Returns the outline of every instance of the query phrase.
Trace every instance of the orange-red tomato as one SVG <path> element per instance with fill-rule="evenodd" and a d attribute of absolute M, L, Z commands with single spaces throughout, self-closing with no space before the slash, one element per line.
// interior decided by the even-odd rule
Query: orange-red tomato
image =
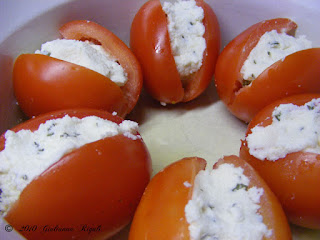
<path fill-rule="evenodd" d="M 203 23 L 205 27 L 205 32 L 204 37 L 206 41 L 206 49 L 203 55 L 203 60 L 201 68 L 195 73 L 188 77 L 186 85 L 183 85 L 175 63 L 170 44 L 170 40 L 168 31 L 166 15 L 162 8 L 159 0 L 152 0 L 146 2 L 140 9 L 136 15 L 132 23 L 130 39 L 130 44 L 131 48 L 137 57 L 142 67 L 144 78 L 144 84 L 146 89 L 153 97 L 161 102 L 173 104 L 173 103 L 190 101 L 198 96 L 206 89 L 210 82 L 214 73 L 215 64 L 220 50 L 220 31 L 217 19 L 211 7 L 202 0 L 196 0 L 196 4 L 204 10 L 204 18 Z"/>
<path fill-rule="evenodd" d="M 189 225 L 185 216 L 185 206 L 192 197 L 193 187 L 187 187 L 183 184 L 188 181 L 192 186 L 196 176 L 200 170 L 204 170 L 207 162 L 202 158 L 193 157 L 191 158 L 185 158 L 170 165 L 160 172 L 152 179 L 147 187 L 135 214 L 131 227 L 129 236 L 129 240 L 141 240 L 139 239 L 150 240 L 177 239 L 189 240 L 190 238 L 188 227 Z M 265 183 L 248 163 L 236 156 L 230 156 L 220 159 L 214 167 L 224 163 L 229 163 L 233 164 L 237 167 L 242 167 L 246 176 L 250 179 L 250 183 L 249 187 L 254 186 L 264 189 L 264 194 L 261 196 L 259 213 L 263 216 L 264 222 L 269 229 L 273 229 L 273 234 L 269 239 L 277 240 L 280 239 L 291 239 L 291 232 L 286 218 L 281 206 L 276 198 Z"/>
<path fill-rule="evenodd" d="M 240 151 L 240 157 L 249 162 L 267 183 L 278 198 L 291 223 L 310 228 L 320 229 L 320 210 L 319 206 L 320 198 L 319 184 L 320 180 L 320 158 L 319 154 L 300 151 L 288 154 L 283 158 L 274 161 L 260 160 L 250 154 L 246 139 L 242 143 Z M 281 104 L 292 103 L 299 106 L 304 104 L 310 101 L 314 98 L 320 98 L 320 94 L 302 94 L 288 97 L 277 101 L 267 106 L 256 115 L 249 124 L 246 136 L 251 133 L 251 129 L 256 125 L 263 126 L 269 126 L 272 122 L 272 113 L 275 107 Z"/>
<path fill-rule="evenodd" d="M 96 72 L 81 66 L 44 55 L 36 54 L 22 54 L 16 59 L 13 70 L 13 83 L 15 95 L 21 108 L 29 117 L 52 111 L 78 107 L 85 107 L 106 110 L 110 112 L 116 111 L 118 115 L 123 117 L 133 109 L 139 97 L 142 86 L 142 72 L 139 64 L 136 58 L 131 51 L 118 37 L 108 30 L 94 22 L 88 21 L 80 20 L 67 23 L 60 28 L 60 32 L 65 39 L 88 40 L 100 45 L 113 57 L 118 60 L 119 64 L 123 67 L 128 76 L 128 80 L 124 86 L 120 87 L 113 82 L 108 78 Z"/>
<path fill-rule="evenodd" d="M 32 231 L 20 231 L 28 239 L 104 239 L 116 233 L 131 220 L 145 188 L 150 179 L 151 169 L 151 160 L 145 145 L 141 139 L 133 140 L 123 135 L 118 135 L 90 143 L 67 154 L 31 182 L 22 192 L 19 198 L 9 210 L 5 218 L 17 231 L 26 226 L 34 227 Z M 88 116 L 96 116 L 113 121 L 119 124 L 122 120 L 120 117 L 114 116 L 104 111 L 84 109 L 61 111 L 39 116 L 19 125 L 11 130 L 17 131 L 24 129 L 36 130 L 40 124 L 49 119 L 61 118 L 66 114 L 80 118 Z M 0 149 L 4 148 L 5 139 L 2 134 L 0 141 Z M 55 229 L 68 229 L 67 230 L 48 230 Z M 89 228 L 94 229 L 89 233 Z"/>
<path fill-rule="evenodd" d="M 280 32 L 284 31 L 288 34 L 293 35 L 297 27 L 295 23 L 288 19 L 279 18 L 260 22 L 252 26 L 233 39 L 223 50 L 218 58 L 215 73 L 215 81 L 218 93 L 221 99 L 232 113 L 237 117 L 246 122 L 249 122 L 257 112 L 267 105 L 278 99 L 291 95 L 302 93 L 307 93 L 320 92 L 320 87 L 318 80 L 320 77 L 320 48 L 312 48 L 294 53 L 288 56 L 283 60 L 278 61 L 265 70 L 248 86 L 242 86 L 243 79 L 240 71 L 244 62 L 261 37 L 264 33 L 273 30 Z"/>

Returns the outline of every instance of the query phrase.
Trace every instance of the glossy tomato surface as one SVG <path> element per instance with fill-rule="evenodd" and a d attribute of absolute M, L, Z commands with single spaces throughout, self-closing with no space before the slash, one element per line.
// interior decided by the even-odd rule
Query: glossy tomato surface
<path fill-rule="evenodd" d="M 220 49 L 220 31 L 217 19 L 211 7 L 202 0 L 196 0 L 196 4 L 204 10 L 204 18 L 203 23 L 205 27 L 205 32 L 204 37 L 206 41 L 206 49 L 204 52 L 202 66 L 197 72 L 188 77 L 187 83 L 183 85 L 175 63 L 173 55 L 171 50 L 170 41 L 167 24 L 168 24 L 165 12 L 163 11 L 159 0 L 152 0 L 146 2 L 137 13 L 132 23 L 130 38 L 130 44 L 131 48 L 141 63 L 144 77 L 144 84 L 146 89 L 153 97 L 161 102 L 173 104 L 179 102 L 187 102 L 199 96 L 207 87 L 212 79 L 216 62 Z"/>
<path fill-rule="evenodd" d="M 65 109 L 86 107 L 106 110 L 110 112 L 116 111 L 118 115 L 123 117 L 133 109 L 139 97 L 142 86 L 142 74 L 140 65 L 131 51 L 118 37 L 108 30 L 94 22 L 80 20 L 67 23 L 60 28 L 60 32 L 65 39 L 87 40 L 100 45 L 114 58 L 115 58 L 124 69 L 128 76 L 128 80 L 124 86 L 120 87 L 105 76 L 81 66 L 44 55 L 36 54 L 22 54 L 16 59 L 13 70 L 13 82 L 15 95 L 21 108 L 29 117 L 52 111 Z"/>
<path fill-rule="evenodd" d="M 311 228 L 320 229 L 320 210 L 319 206 L 320 198 L 319 184 L 320 180 L 320 154 L 303 152 L 301 151 L 288 154 L 284 157 L 275 161 L 261 160 L 251 155 L 245 139 L 241 144 L 240 156 L 254 167 L 264 179 L 278 198 L 290 221 L 295 224 L 305 227 Z M 292 103 L 299 106 L 304 104 L 310 101 L 314 98 L 319 98 L 320 94 L 303 94 L 288 97 L 277 101 L 267 106 L 256 115 L 249 124 L 246 136 L 251 133 L 251 129 L 256 126 L 269 126 L 272 122 L 272 113 L 275 107 L 281 104 Z"/>
<path fill-rule="evenodd" d="M 134 240 L 143 239 L 147 240 L 168 239 L 183 239 L 190 240 L 188 227 L 189 225 L 185 217 L 185 206 L 192 197 L 194 179 L 200 170 L 204 170 L 207 162 L 203 159 L 194 157 L 195 158 L 185 158 L 170 165 L 160 172 L 152 179 L 147 187 L 136 212 L 130 231 L 129 240 Z M 229 163 L 233 164 L 237 167 L 242 167 L 246 176 L 250 179 L 250 185 L 265 189 L 261 199 L 261 207 L 259 211 L 264 218 L 264 222 L 269 229 L 273 229 L 273 233 L 271 237 L 265 239 L 271 239 L 275 240 L 282 239 L 291 239 L 291 232 L 286 218 L 279 202 L 266 184 L 253 169 L 252 167 L 243 160 L 235 156 L 228 156 L 218 162 L 214 167 L 224 163 Z M 187 182 L 191 186 L 186 186 Z"/>
<path fill-rule="evenodd" d="M 204 170 L 206 163 L 204 159 L 194 157 L 190 158 L 185 158 L 168 166 L 153 177 L 146 189 L 140 202 L 136 212 L 130 229 L 129 240 L 161 240 L 165 239 L 169 240 L 173 239 L 186 240 L 190 239 L 188 228 L 188 224 L 186 220 L 184 211 L 185 207 L 192 195 L 192 187 L 185 186 L 185 182 L 192 184 L 197 174 L 200 170 Z"/>
<path fill-rule="evenodd" d="M 296 23 L 288 19 L 279 18 L 260 22 L 252 26 L 233 39 L 223 50 L 218 58 L 215 74 L 215 82 L 219 96 L 231 112 L 237 117 L 246 122 L 249 122 L 257 112 L 267 105 L 278 99 L 291 95 L 302 93 L 307 93 L 320 92 L 320 86 L 317 79 L 320 79 L 320 71 L 319 67 L 320 61 L 320 48 L 312 48 L 294 53 L 288 56 L 283 60 L 278 61 L 263 71 L 249 86 L 242 86 L 243 79 L 240 71 L 245 61 L 264 33 L 272 30 L 283 31 L 290 35 L 293 35 L 297 27 Z"/>
<path fill-rule="evenodd" d="M 104 239 L 116 233 L 131 220 L 145 188 L 150 179 L 151 167 L 151 160 L 145 145 L 141 139 L 134 140 L 122 135 L 118 135 L 87 144 L 65 155 L 36 178 L 23 190 L 19 198 L 8 212 L 5 218 L 18 232 L 24 226 L 36 226 L 36 230 L 20 232 L 28 239 Z M 61 118 L 66 114 L 80 118 L 88 116 L 96 116 L 119 123 L 123 120 L 119 117 L 114 116 L 104 111 L 84 109 L 56 112 L 42 115 L 19 125 L 11 130 L 16 131 L 24 129 L 36 130 L 40 124 L 49 119 Z M 5 139 L 3 135 L 0 140 L 1 149 L 3 149 Z M 64 230 L 50 230 L 55 228 Z"/>
<path fill-rule="evenodd" d="M 263 188 L 264 192 L 260 199 L 260 208 L 258 212 L 263 216 L 263 221 L 267 228 L 272 230 L 272 236 L 263 238 L 266 240 L 287 240 L 291 239 L 291 231 L 287 219 L 280 203 L 265 181 L 261 177 L 254 169 L 254 168 L 245 161 L 237 156 L 231 155 L 233 156 L 226 156 L 218 161 L 214 166 L 215 169 L 220 165 L 226 163 L 232 164 L 236 167 L 241 167 L 244 171 L 244 175 L 248 177 L 250 181 L 249 188 L 252 187 Z"/>

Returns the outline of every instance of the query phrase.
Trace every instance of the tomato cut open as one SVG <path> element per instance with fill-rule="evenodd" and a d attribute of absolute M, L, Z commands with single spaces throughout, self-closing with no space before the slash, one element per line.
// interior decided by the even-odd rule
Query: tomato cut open
<path fill-rule="evenodd" d="M 195 177 L 200 171 L 205 169 L 207 162 L 203 159 L 195 157 L 181 159 L 168 166 L 157 174 L 150 182 L 147 187 L 135 214 L 131 227 L 129 236 L 129 240 L 134 240 L 143 239 L 147 240 L 168 239 L 183 239 L 190 240 L 189 225 L 185 216 L 185 206 L 192 197 Z M 283 239 L 291 239 L 291 234 L 288 222 L 279 202 L 275 196 L 264 181 L 247 162 L 235 156 L 227 156 L 220 160 L 214 167 L 217 168 L 220 164 L 227 163 L 233 164 L 236 167 L 240 167 L 244 169 L 244 173 L 250 180 L 250 186 L 255 186 L 259 188 L 263 188 L 264 192 L 260 200 L 260 206 L 259 213 L 263 216 L 263 221 L 269 229 L 272 229 L 272 235 L 266 239 L 274 240 Z"/>
<path fill-rule="evenodd" d="M 85 145 L 66 154 L 59 160 L 30 182 L 22 191 L 19 198 L 12 206 L 3 218 L 18 231 L 24 226 L 36 226 L 35 231 L 24 231 L 20 232 L 28 239 L 103 239 L 116 233 L 122 228 L 129 223 L 133 216 L 145 188 L 150 179 L 151 169 L 151 160 L 145 144 L 140 138 L 135 140 L 121 134 L 112 137 L 108 137 Z M 12 129 L 14 131 L 25 129 L 36 130 L 45 120 L 60 118 L 66 115 L 82 118 L 88 116 L 95 116 L 118 123 L 122 122 L 121 118 L 104 111 L 88 109 L 74 109 L 76 110 L 61 111 L 43 115 L 23 123 Z M 5 139 L 2 134 L 0 141 L 1 148 L 3 150 Z M 92 231 L 88 232 L 90 227 Z"/>
<path fill-rule="evenodd" d="M 286 156 L 275 161 L 261 160 L 250 154 L 247 140 L 243 140 L 240 151 L 240 157 L 247 161 L 261 176 L 267 183 L 278 198 L 282 205 L 290 221 L 295 224 L 309 228 L 320 229 L 320 211 L 319 207 L 320 197 L 320 193 L 318 189 L 318 184 L 320 180 L 320 158 L 319 154 L 301 151 L 287 154 Z M 272 122 L 272 113 L 275 108 L 281 104 L 286 104 L 291 103 L 298 106 L 301 106 L 315 98 L 319 98 L 320 94 L 300 94 L 281 99 L 275 102 L 262 109 L 251 121 L 246 132 L 246 136 L 251 133 L 251 129 L 258 125 L 264 127 L 269 126 Z"/>
<path fill-rule="evenodd" d="M 159 0 L 152 0 L 145 3 L 138 11 L 132 23 L 130 37 L 130 46 L 132 50 L 137 57 L 141 65 L 144 77 L 144 84 L 146 89 L 152 97 L 161 102 L 172 104 L 179 102 L 187 102 L 197 97 L 207 88 L 213 77 L 216 62 L 220 49 L 220 28 L 216 17 L 210 6 L 201 0 L 196 0 L 196 4 L 204 10 L 204 18 L 203 22 L 205 29 L 204 37 L 206 42 L 206 48 L 203 54 L 202 67 L 188 78 L 186 85 L 183 85 L 175 63 L 170 44 L 170 39 L 168 31 L 168 23 L 166 15 L 162 8 L 161 4 Z"/>
<path fill-rule="evenodd" d="M 289 19 L 279 18 L 260 22 L 250 27 L 235 38 L 224 48 L 218 58 L 215 74 L 215 82 L 219 96 L 233 115 L 248 123 L 258 111 L 274 101 L 287 96 L 302 93 L 309 93 L 320 92 L 320 86 L 317 79 L 320 79 L 320 71 L 319 67 L 320 61 L 320 48 L 312 48 L 296 52 L 276 62 L 266 69 L 248 86 L 242 86 L 243 78 L 240 71 L 244 63 L 251 51 L 256 45 L 263 34 L 275 29 L 278 33 L 285 32 L 290 35 L 294 35 L 297 25 Z"/>
<path fill-rule="evenodd" d="M 123 117 L 131 111 L 136 104 L 141 92 L 142 84 L 142 74 L 140 65 L 131 51 L 118 37 L 108 30 L 94 22 L 80 20 L 70 22 L 63 25 L 60 29 L 61 34 L 65 39 L 82 40 L 88 40 L 103 47 L 106 52 L 113 58 L 117 60 L 127 74 L 128 79 L 125 85 L 121 87 L 111 81 L 108 77 L 87 68 L 68 62 L 44 55 L 36 54 L 22 54 L 16 59 L 13 70 L 13 83 L 15 95 L 20 106 L 27 116 L 31 117 L 47 112 L 71 108 L 92 108 L 106 110 L 110 112 L 116 111 L 119 116 Z"/>

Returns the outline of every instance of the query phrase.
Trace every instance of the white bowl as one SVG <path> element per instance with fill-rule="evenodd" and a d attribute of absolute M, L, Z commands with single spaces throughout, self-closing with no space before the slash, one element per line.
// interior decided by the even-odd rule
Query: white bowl
<path fill-rule="evenodd" d="M 102 0 L 53 0 L 49 1 L 33 0 L 12 0 L 10 1 L 0 1 L 0 118 L 0 133 L 22 121 L 22 116 L 13 94 L 11 80 L 11 73 L 14 60 L 21 53 L 34 52 L 42 43 L 59 37 L 58 28 L 62 24 L 72 20 L 83 19 L 95 21 L 112 31 L 127 44 L 129 43 L 129 33 L 132 19 L 145 0 L 124 0 L 118 1 Z M 218 98 L 213 82 L 206 91 L 197 99 L 188 103 L 164 107 L 143 93 L 141 99 L 133 112 L 127 117 L 140 123 L 140 132 L 151 154 L 153 165 L 153 175 L 170 163 L 183 157 L 196 156 L 205 158 L 211 164 L 224 155 L 238 154 L 240 146 L 240 139 L 243 139 L 247 125 L 232 116 Z M 313 41 L 314 46 L 320 46 L 320 31 L 317 31 L 320 20 L 320 2 L 316 0 L 271 0 L 267 1 L 245 0 L 205 0 L 211 5 L 217 16 L 220 24 L 222 41 L 222 48 L 237 35 L 251 25 L 262 20 L 280 17 L 287 17 L 293 19 L 299 25 L 297 35 L 303 34 Z M 294 239 L 309 240 L 320 239 L 320 231 L 314 231 L 296 227 L 292 227 Z M 0 239 L 20 239 L 17 233 L 4 231 L 6 223 L 2 221 L 0 225 Z M 127 239 L 128 227 L 112 239 Z"/>

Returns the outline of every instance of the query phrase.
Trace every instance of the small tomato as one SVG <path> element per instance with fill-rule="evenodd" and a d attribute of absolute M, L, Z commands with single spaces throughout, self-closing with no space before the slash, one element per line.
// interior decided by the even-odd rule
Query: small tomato
<path fill-rule="evenodd" d="M 25 226 L 37 226 L 33 231 L 20 231 L 27 239 L 104 239 L 114 234 L 130 222 L 144 190 L 150 178 L 151 170 L 151 160 L 145 145 L 141 139 L 134 140 L 122 135 L 111 136 L 85 145 L 66 154 L 59 160 L 30 182 L 23 190 L 18 199 L 8 211 L 4 219 L 17 230 L 21 229 Z M 25 122 L 11 129 L 16 132 L 23 129 L 37 130 L 40 124 L 50 119 L 61 118 L 67 114 L 72 117 L 82 118 L 88 116 L 95 116 L 112 121 L 118 124 L 122 122 L 121 118 L 104 111 L 85 109 L 61 111 L 42 115 Z M 5 138 L 3 134 L 0 139 L 0 149 L 4 150 Z M 53 231 L 56 226 L 60 229 L 64 228 L 73 230 Z M 88 228 L 97 229 L 96 231 L 88 232 Z"/>
<path fill-rule="evenodd" d="M 320 193 L 318 185 L 320 181 L 320 158 L 319 154 L 308 152 L 300 151 L 287 154 L 286 156 L 275 161 L 261 160 L 250 154 L 246 138 L 242 143 L 240 151 L 240 157 L 247 161 L 261 176 L 267 183 L 278 198 L 291 222 L 298 225 L 309 228 L 320 229 L 320 210 L 319 206 L 320 198 Z M 251 129 L 258 125 L 264 127 L 269 126 L 272 122 L 272 113 L 275 108 L 281 104 L 286 104 L 291 103 L 300 106 L 310 101 L 315 98 L 319 98 L 320 94 L 303 94 L 299 95 L 294 95 L 277 101 L 264 108 L 253 118 L 248 127 L 246 137 L 252 132 Z"/>
<path fill-rule="evenodd" d="M 124 69 L 128 76 L 128 80 L 124 86 L 120 87 L 107 77 L 87 68 L 48 56 L 39 54 L 21 54 L 16 60 L 13 69 L 13 83 L 15 95 L 21 108 L 29 117 L 52 111 L 73 108 L 78 108 L 85 107 L 106 110 L 110 112 L 116 111 L 119 116 L 123 117 L 133 109 L 139 97 L 142 86 L 142 74 L 140 65 L 135 57 L 128 47 L 115 35 L 111 32 L 98 24 L 90 21 L 79 20 L 70 22 L 65 24 L 60 28 L 60 32 L 65 39 L 84 40 L 90 41 L 103 47 L 105 51 L 115 58 Z"/>
<path fill-rule="evenodd" d="M 293 35 L 297 27 L 296 23 L 288 19 L 279 18 L 260 22 L 250 27 L 235 38 L 224 48 L 218 58 L 215 74 L 215 82 L 219 96 L 231 113 L 245 122 L 249 122 L 257 112 L 267 105 L 278 99 L 294 94 L 320 92 L 320 86 L 317 79 L 320 79 L 320 48 L 313 48 L 293 53 L 283 59 L 276 62 L 266 69 L 248 86 L 242 86 L 243 78 L 240 71 L 245 61 L 264 33 L 274 30 L 278 32 L 285 32 L 290 35 Z"/>
<path fill-rule="evenodd" d="M 190 199 L 192 198 L 194 181 L 197 174 L 206 167 L 206 160 L 199 158 L 193 157 L 191 158 L 185 158 L 170 165 L 160 172 L 152 179 L 147 187 L 135 214 L 131 227 L 129 236 L 129 240 L 148 239 L 152 240 L 163 239 L 182 239 L 189 240 L 190 236 L 188 227 L 189 227 L 185 214 L 185 207 Z M 250 183 L 249 187 L 254 186 L 259 188 L 263 188 L 264 192 L 260 199 L 260 206 L 259 213 L 263 216 L 263 220 L 267 227 L 272 230 L 272 235 L 268 238 L 263 239 L 291 239 L 291 232 L 287 220 L 277 199 L 263 180 L 248 163 L 236 156 L 228 156 L 218 161 L 214 168 L 217 168 L 220 164 L 227 163 L 233 164 L 244 169 L 244 174 L 250 179 Z M 185 186 L 187 182 L 191 186 Z"/>
<path fill-rule="evenodd" d="M 183 85 L 175 63 L 170 44 L 170 40 L 168 30 L 168 20 L 159 0 L 152 0 L 145 3 L 140 9 L 136 15 L 132 23 L 130 38 L 130 47 L 137 57 L 142 67 L 144 78 L 144 84 L 146 89 L 150 94 L 154 98 L 161 102 L 173 104 L 179 102 L 187 102 L 199 96 L 207 87 L 211 81 L 214 71 L 215 64 L 220 50 L 220 31 L 217 19 L 211 7 L 202 0 L 196 0 L 196 4 L 204 10 L 204 18 L 203 23 L 205 27 L 204 37 L 206 42 L 206 48 L 203 54 L 203 59 L 201 68 L 196 72 L 189 76 L 185 85 Z"/>

